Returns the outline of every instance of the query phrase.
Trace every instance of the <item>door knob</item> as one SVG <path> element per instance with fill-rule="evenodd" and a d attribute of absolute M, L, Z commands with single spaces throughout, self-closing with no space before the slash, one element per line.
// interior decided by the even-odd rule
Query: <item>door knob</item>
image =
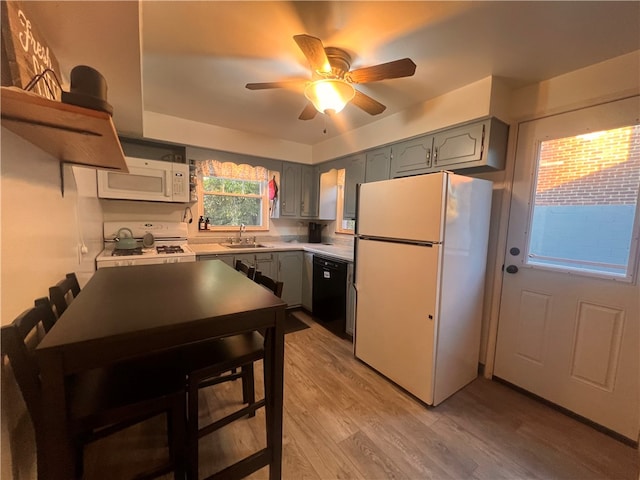
<path fill-rule="evenodd" d="M 510 274 L 514 274 L 518 272 L 518 267 L 514 265 L 510 265 L 506 267 L 506 272 Z"/>

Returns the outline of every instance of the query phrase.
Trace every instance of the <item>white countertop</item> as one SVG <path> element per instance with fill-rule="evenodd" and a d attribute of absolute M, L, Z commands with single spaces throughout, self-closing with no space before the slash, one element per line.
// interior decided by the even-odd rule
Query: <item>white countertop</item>
<path fill-rule="evenodd" d="M 218 243 L 189 243 L 189 247 L 198 255 L 213 254 L 233 254 L 254 253 L 272 251 L 305 251 L 324 255 L 353 263 L 353 247 L 344 245 L 331 244 L 292 242 L 259 242 L 265 247 L 249 248 L 231 248 L 223 246 Z"/>

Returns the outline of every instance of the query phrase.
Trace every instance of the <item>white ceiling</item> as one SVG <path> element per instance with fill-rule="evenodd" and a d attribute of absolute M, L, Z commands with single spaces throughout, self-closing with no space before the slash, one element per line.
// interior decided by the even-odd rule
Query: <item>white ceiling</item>
<path fill-rule="evenodd" d="M 640 2 L 479 2 L 408 2 L 350 1 L 344 2 L 152 1 L 138 2 L 117 1 L 111 2 L 28 2 L 34 22 L 50 44 L 66 77 L 72 66 L 85 63 L 101 71 L 109 85 L 108 100 L 113 104 L 116 128 L 123 133 L 142 133 L 142 109 L 172 116 L 311 145 L 347 130 L 356 128 L 491 75 L 501 77 L 515 87 L 527 85 L 640 49 Z M 409 57 L 418 65 L 414 76 L 361 85 L 356 87 L 387 106 L 383 114 L 372 117 L 350 104 L 333 120 L 319 113 L 312 121 L 297 120 L 306 103 L 302 92 L 281 89 L 248 91 L 245 83 L 310 78 L 307 61 L 291 37 L 302 32 L 321 38 L 325 46 L 344 48 L 353 56 L 352 69 Z"/>

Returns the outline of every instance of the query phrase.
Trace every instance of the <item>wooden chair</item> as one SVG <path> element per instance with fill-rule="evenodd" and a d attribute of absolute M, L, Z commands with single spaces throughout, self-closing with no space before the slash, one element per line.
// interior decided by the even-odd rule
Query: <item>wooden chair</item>
<path fill-rule="evenodd" d="M 254 417 L 256 410 L 265 406 L 265 398 L 255 400 L 254 371 L 254 362 L 264 358 L 264 338 L 260 333 L 253 331 L 191 346 L 182 357 L 182 364 L 187 366 L 187 413 L 188 419 L 187 436 L 189 472 L 189 478 L 198 479 L 199 459 L 198 439 L 244 417 Z M 242 378 L 243 407 L 204 425 L 199 422 L 199 410 L 198 393 L 200 389 L 237 379 Z M 239 368 L 240 372 L 235 371 Z"/>
<path fill-rule="evenodd" d="M 255 282 L 262 285 L 272 291 L 277 297 L 281 298 L 283 289 L 283 285 L 284 285 L 282 281 L 276 281 L 269 277 L 261 274 L 263 273 L 257 271 L 254 278 Z"/>
<path fill-rule="evenodd" d="M 65 278 L 59 282 L 54 286 L 49 288 L 49 296 L 57 317 L 59 318 L 64 312 L 73 299 L 77 297 L 81 290 L 75 273 L 68 273 Z"/>
<path fill-rule="evenodd" d="M 184 378 L 181 371 L 158 370 L 151 360 L 147 365 L 138 360 L 133 366 L 125 363 L 109 368 L 92 370 L 68 377 L 67 388 L 68 413 L 67 428 L 75 443 L 78 461 L 76 474 L 77 478 L 82 478 L 82 459 L 83 445 L 160 414 L 166 414 L 170 455 L 168 462 L 142 474 L 138 478 L 154 478 L 174 470 L 174 478 L 184 479 L 186 454 L 184 445 L 186 436 L 186 421 L 185 416 L 186 400 Z M 55 320 L 48 298 L 42 298 L 35 301 L 35 307 L 28 309 L 12 322 L 1 329 L 1 353 L 8 356 L 15 377 L 25 402 L 34 427 L 37 452 L 41 451 L 43 420 L 47 413 L 46 407 L 41 402 L 41 386 L 38 367 L 34 350 L 43 336 L 38 331 Z M 38 454 L 38 478 L 44 478 L 42 459 Z"/>
<path fill-rule="evenodd" d="M 255 275 L 256 271 L 256 267 L 250 266 L 246 264 L 240 260 L 236 260 L 235 265 L 235 269 L 238 271 L 243 272 L 246 276 L 252 280 L 254 280 Z"/>
<path fill-rule="evenodd" d="M 244 334 L 217 340 L 213 342 L 204 342 L 195 348 L 192 347 L 186 356 L 192 363 L 187 383 L 188 401 L 188 434 L 190 477 L 197 479 L 199 464 L 198 439 L 245 416 L 254 417 L 257 409 L 265 406 L 265 399 L 255 400 L 254 362 L 264 358 L 264 337 L 258 332 L 250 332 Z M 198 393 L 200 389 L 232 380 L 242 378 L 243 404 L 247 405 L 204 426 L 199 425 L 198 410 L 199 412 Z M 264 284 L 276 294 L 281 297 L 283 282 L 275 282 L 268 277 L 260 276 L 266 280 Z M 254 274 L 252 278 L 257 282 L 255 269 L 251 267 Z M 274 288 L 270 287 L 271 283 L 275 284 Z M 240 367 L 240 373 L 235 372 Z"/>

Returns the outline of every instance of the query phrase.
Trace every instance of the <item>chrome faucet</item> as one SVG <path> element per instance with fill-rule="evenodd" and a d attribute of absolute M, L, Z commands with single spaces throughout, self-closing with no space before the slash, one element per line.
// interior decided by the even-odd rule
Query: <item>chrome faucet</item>
<path fill-rule="evenodd" d="M 239 233 L 239 243 L 243 242 L 242 241 L 242 234 L 246 229 L 246 225 L 243 223 L 240 224 Z"/>

